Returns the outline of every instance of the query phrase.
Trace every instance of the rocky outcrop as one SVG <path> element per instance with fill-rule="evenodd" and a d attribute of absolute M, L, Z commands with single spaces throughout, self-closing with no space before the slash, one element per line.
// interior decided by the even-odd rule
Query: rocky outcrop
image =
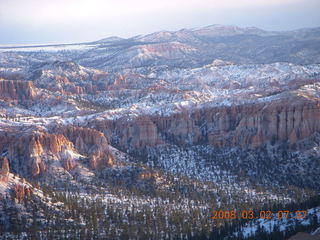
<path fill-rule="evenodd" d="M 21 184 L 16 184 L 13 189 L 13 197 L 16 199 L 20 202 L 26 198 L 30 199 L 30 198 L 32 194 L 32 189 L 31 189 L 28 187 Z"/>
<path fill-rule="evenodd" d="M 8 181 L 9 172 L 10 172 L 9 162 L 7 158 L 3 157 L 1 157 L 0 160 L 1 165 L 0 174 L 0 181 Z"/>
<path fill-rule="evenodd" d="M 38 176 L 47 170 L 47 160 L 58 160 L 63 167 L 68 171 L 76 167 L 79 158 L 87 158 L 88 162 L 93 169 L 104 167 L 111 167 L 114 163 L 114 159 L 113 155 L 109 149 L 109 144 L 107 139 L 103 133 L 93 129 L 86 128 L 61 126 L 52 129 L 49 133 L 42 130 L 26 130 L 21 133 L 17 132 L 0 132 L 0 152 L 4 152 L 9 159 L 14 159 L 16 171 L 25 175 Z"/>
<path fill-rule="evenodd" d="M 51 134 L 44 132 L 33 132 L 29 133 L 25 133 L 21 136 L 10 136 L 8 139 L 10 143 L 4 144 L 0 147 L 7 148 L 8 154 L 9 159 L 19 159 L 26 162 L 23 163 L 28 165 L 24 167 L 32 176 L 36 176 L 40 174 L 46 170 L 46 166 L 44 160 L 48 155 L 59 156 L 59 154 L 65 147 L 72 148 L 72 143 L 66 139 L 63 135 L 57 134 Z"/>
<path fill-rule="evenodd" d="M 34 99 L 36 95 L 36 92 L 32 82 L 28 81 L 12 80 L 1 80 L 0 78 L 0 99 L 7 101 L 12 101 L 16 103 L 30 104 Z"/>
<path fill-rule="evenodd" d="M 156 124 L 152 120 L 149 116 L 139 116 L 135 118 L 130 120 L 125 117 L 117 120 L 117 121 L 108 120 L 100 121 L 94 121 L 93 123 L 94 127 L 112 138 L 114 144 L 119 147 L 128 150 L 134 150 L 143 148 L 147 146 L 155 146 L 164 142 L 161 138 L 161 134 L 158 129 Z"/>
<path fill-rule="evenodd" d="M 109 149 L 109 145 L 108 140 L 103 133 L 94 129 L 77 127 L 72 126 L 62 129 L 56 129 L 69 139 L 73 144 L 76 150 L 81 154 L 89 157 L 90 166 L 94 169 L 99 168 L 105 166 L 109 167 L 113 165 L 114 161 L 114 157 Z"/>

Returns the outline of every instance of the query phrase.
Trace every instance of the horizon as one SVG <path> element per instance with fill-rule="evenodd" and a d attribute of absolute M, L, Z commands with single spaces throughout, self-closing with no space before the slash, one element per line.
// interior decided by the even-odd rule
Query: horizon
<path fill-rule="evenodd" d="M 31 0 L 27 1 L 17 0 L 6 1 L 0 0 L 0 30 L 2 34 L 0 45 L 60 44 L 69 44 L 91 42 L 111 36 L 126 38 L 162 31 L 177 31 L 181 29 L 197 28 L 214 24 L 244 27 L 255 27 L 269 31 L 287 31 L 305 28 L 312 28 L 320 26 L 320 17 L 318 13 L 320 8 L 320 2 L 316 0 L 263 0 L 256 3 L 249 0 L 227 0 L 223 2 L 206 0 L 199 1 L 193 0 L 186 2 L 179 0 L 172 1 L 166 0 L 159 2 L 143 0 L 132 1 L 126 0 L 119 2 L 112 0 L 107 1 L 97 0 L 70 0 L 66 1 L 58 0 L 54 2 L 47 0 L 41 1 Z"/>
<path fill-rule="evenodd" d="M 184 30 L 190 30 L 206 28 L 214 26 L 233 27 L 237 27 L 245 29 L 246 28 L 254 28 L 268 32 L 285 32 L 298 31 L 306 29 L 315 29 L 320 28 L 320 24 L 319 26 L 311 27 L 296 28 L 285 30 L 268 30 L 254 26 L 239 26 L 235 25 L 215 24 L 211 24 L 209 25 L 204 26 L 189 28 L 182 28 L 175 30 L 170 30 L 164 29 L 137 35 L 133 35 L 128 37 L 122 37 L 115 35 L 102 37 L 102 38 L 90 41 L 78 42 L 69 42 L 49 43 L 51 42 L 43 43 L 27 43 L 9 44 L 11 43 L 4 44 L 0 43 L 0 48 L 10 48 L 19 47 L 46 46 L 67 45 L 85 44 L 88 43 L 92 43 L 106 39 L 111 38 L 121 38 L 125 40 L 140 36 L 144 36 L 157 33 L 160 32 L 173 32 L 171 33 L 178 32 Z"/>

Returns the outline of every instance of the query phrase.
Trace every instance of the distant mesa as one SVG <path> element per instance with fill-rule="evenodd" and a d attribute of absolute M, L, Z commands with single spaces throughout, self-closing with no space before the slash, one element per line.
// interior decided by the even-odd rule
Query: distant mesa
<path fill-rule="evenodd" d="M 110 37 L 104 38 L 97 41 L 98 42 L 102 43 L 107 42 L 105 43 L 120 41 L 124 40 L 126 39 L 116 36 L 112 36 Z"/>

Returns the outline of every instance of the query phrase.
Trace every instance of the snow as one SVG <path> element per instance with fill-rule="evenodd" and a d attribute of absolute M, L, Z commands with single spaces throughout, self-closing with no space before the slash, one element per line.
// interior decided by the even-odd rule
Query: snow
<path fill-rule="evenodd" d="M 11 173 L 9 173 L 7 177 L 7 180 L 4 181 L 0 180 L 0 195 L 5 196 L 7 194 L 9 194 L 9 190 L 13 188 L 16 185 L 21 185 L 31 187 L 31 185 L 27 183 L 21 178 Z"/>
<path fill-rule="evenodd" d="M 61 150 L 60 156 L 61 154 L 61 157 L 65 159 L 69 158 L 74 159 L 84 158 L 84 156 L 76 152 L 71 149 L 66 149 L 62 151 Z"/>

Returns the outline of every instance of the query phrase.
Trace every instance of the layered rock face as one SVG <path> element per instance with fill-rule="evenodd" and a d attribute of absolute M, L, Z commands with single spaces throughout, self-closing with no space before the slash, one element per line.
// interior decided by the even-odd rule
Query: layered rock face
<path fill-rule="evenodd" d="M 20 168 L 19 172 L 34 176 L 37 176 L 46 171 L 48 167 L 46 161 L 47 159 L 58 160 L 63 167 L 68 171 L 76 167 L 78 158 L 87 158 L 91 168 L 97 168 L 107 166 L 112 166 L 114 158 L 112 154 L 109 150 L 108 142 L 104 134 L 98 131 L 91 129 L 72 127 L 67 127 L 65 128 L 61 128 L 56 132 L 49 133 L 44 131 L 37 131 L 25 132 L 20 135 L 16 132 L 4 132 L 0 133 L 2 135 L 0 145 L 0 152 L 7 152 L 7 158 L 19 164 L 15 167 Z"/>
<path fill-rule="evenodd" d="M 2 99 L 6 101 L 13 101 L 17 103 L 26 103 L 30 104 L 34 98 L 36 94 L 36 92 L 32 82 L 28 81 L 12 80 L 1 80 L 0 78 L 0 99 Z"/>
<path fill-rule="evenodd" d="M 238 146 L 245 148 L 257 148 L 267 143 L 276 141 L 283 142 L 287 141 L 290 144 L 294 144 L 301 140 L 308 138 L 317 131 L 320 131 L 320 104 L 316 101 L 309 100 L 303 98 L 295 97 L 287 102 L 283 100 L 273 102 L 273 104 L 267 103 L 252 104 L 218 107 L 205 107 L 198 109 L 176 113 L 166 117 L 156 116 L 140 116 L 129 120 L 124 118 L 116 121 L 107 120 L 94 122 L 95 127 L 110 134 L 114 143 L 125 149 L 142 149 L 148 146 L 173 142 L 179 145 L 187 145 L 207 143 L 219 148 Z"/>

